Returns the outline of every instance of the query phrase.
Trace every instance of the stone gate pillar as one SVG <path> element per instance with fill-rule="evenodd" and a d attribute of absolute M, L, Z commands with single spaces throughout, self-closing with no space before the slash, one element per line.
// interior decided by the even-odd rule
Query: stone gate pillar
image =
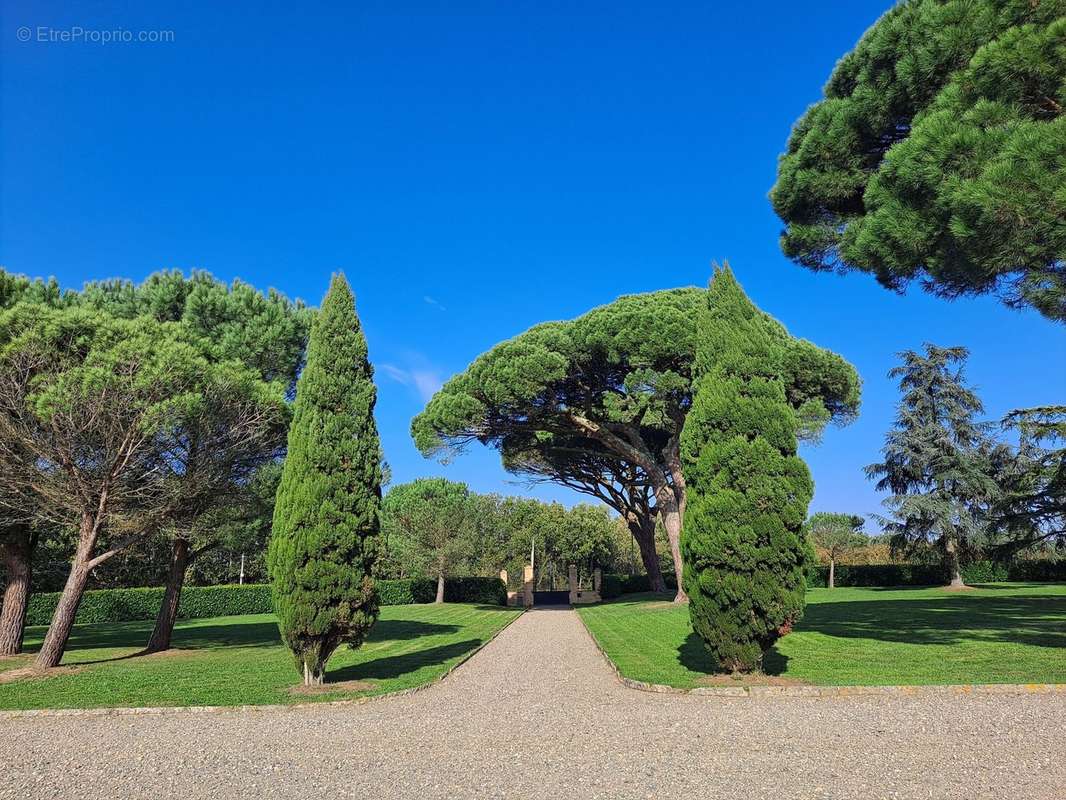
<path fill-rule="evenodd" d="M 569 581 L 569 600 L 571 604 L 577 603 L 579 590 L 577 569 L 576 565 L 572 564 L 569 567 L 569 573 L 568 577 Z"/>
<path fill-rule="evenodd" d="M 524 566 L 523 575 L 523 585 L 522 589 L 524 606 L 528 608 L 533 606 L 533 567 L 530 563 Z"/>

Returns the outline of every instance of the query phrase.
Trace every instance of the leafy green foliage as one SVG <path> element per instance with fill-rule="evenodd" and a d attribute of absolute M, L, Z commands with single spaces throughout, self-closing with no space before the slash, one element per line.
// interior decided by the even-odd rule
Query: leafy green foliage
<path fill-rule="evenodd" d="M 297 666 L 308 682 L 321 682 L 327 659 L 342 642 L 358 648 L 378 616 L 371 571 L 378 553 L 381 488 L 380 445 L 373 414 L 376 397 L 366 343 L 354 306 L 354 299 L 344 277 L 336 274 L 312 327 L 305 368 L 299 379 L 287 455 L 277 496 L 268 560 L 282 636 L 295 655 Z"/>
<path fill-rule="evenodd" d="M 462 563 L 468 560 L 468 549 L 472 543 L 470 535 L 465 535 L 469 522 L 469 492 L 465 484 L 453 482 L 442 478 L 423 478 L 391 488 L 382 504 L 382 521 L 390 553 L 409 567 L 412 574 L 435 577 L 441 581 L 441 602 L 443 602 L 443 581 Z"/>
<path fill-rule="evenodd" d="M 790 630 L 803 613 L 805 587 L 804 567 L 808 552 L 801 530 L 813 490 L 810 474 L 796 453 L 796 416 L 787 399 L 781 371 L 788 348 L 768 332 L 760 313 L 748 299 L 727 267 L 715 272 L 699 317 L 699 343 L 696 355 L 697 391 L 682 435 L 682 460 L 689 498 L 681 542 L 684 564 L 683 578 L 693 627 L 722 671 L 749 671 L 759 668 L 764 651 Z"/>
<path fill-rule="evenodd" d="M 672 545 L 676 544 L 686 492 L 680 478 L 678 442 L 692 398 L 698 335 L 692 323 L 706 299 L 706 293 L 693 287 L 623 297 L 570 321 L 543 323 L 491 349 L 446 383 L 412 422 L 412 436 L 423 455 L 449 455 L 473 441 L 499 448 L 506 469 L 540 479 L 548 478 L 603 500 L 625 518 L 634 517 L 634 529 L 661 517 Z M 838 355 L 791 337 L 780 323 L 759 312 L 751 324 L 777 345 L 778 367 L 786 398 L 802 421 L 801 433 L 814 439 L 828 421 L 847 422 L 857 413 L 861 385 L 853 368 Z"/>
<path fill-rule="evenodd" d="M 781 244 L 785 254 L 811 269 L 865 270 L 888 288 L 901 289 L 915 277 L 930 291 L 945 297 L 999 291 L 1010 305 L 1034 307 L 1049 318 L 1066 322 L 1066 223 L 1066 4 L 1061 0 L 904 0 L 885 14 L 838 64 L 825 88 L 825 99 L 811 107 L 795 125 L 771 195 L 775 209 L 786 225 Z"/>
<path fill-rule="evenodd" d="M 271 584 L 188 586 L 182 592 L 178 616 L 181 620 L 249 614 L 268 614 L 274 611 Z M 155 619 L 164 591 L 162 587 L 89 590 L 84 593 L 76 619 L 77 624 L 94 624 Z M 498 578 L 474 577 L 454 577 L 446 582 L 446 601 L 452 603 L 478 603 L 488 605 L 506 605 L 506 589 Z M 382 606 L 433 602 L 435 582 L 428 579 L 378 580 L 375 585 Z M 49 622 L 59 597 L 59 592 L 40 592 L 32 595 L 27 612 L 27 625 L 44 625 Z"/>
<path fill-rule="evenodd" d="M 901 354 L 903 364 L 890 370 L 889 376 L 899 379 L 902 397 L 898 407 L 894 430 L 888 432 L 883 452 L 884 461 L 866 467 L 867 476 L 878 479 L 877 489 L 893 493 L 883 502 L 893 517 L 882 521 L 898 549 L 905 550 L 916 544 L 934 543 L 941 551 L 953 584 L 961 584 L 959 556 L 984 543 L 989 532 L 989 512 L 1001 493 L 993 475 L 999 451 L 988 435 L 988 426 L 975 418 L 984 409 L 977 395 L 964 384 L 963 365 L 968 354 L 965 348 L 927 345 L 924 355 L 907 350 Z"/>
<path fill-rule="evenodd" d="M 188 587 L 183 591 L 178 616 L 185 619 L 246 614 L 273 613 L 273 601 L 269 583 L 196 587 Z M 91 590 L 84 593 L 76 618 L 77 624 L 94 624 L 155 619 L 165 590 L 161 587 Z M 59 596 L 59 592 L 35 593 L 31 598 L 28 610 L 27 625 L 46 625 L 54 612 Z"/>
<path fill-rule="evenodd" d="M 862 516 L 830 512 L 819 512 L 812 515 L 806 526 L 807 532 L 815 546 L 825 551 L 830 558 L 835 561 L 846 551 L 867 544 L 870 539 L 861 531 L 865 521 Z"/>

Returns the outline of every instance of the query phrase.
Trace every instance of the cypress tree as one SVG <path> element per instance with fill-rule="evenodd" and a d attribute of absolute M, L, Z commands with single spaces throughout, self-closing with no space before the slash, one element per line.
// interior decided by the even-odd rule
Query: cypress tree
<path fill-rule="evenodd" d="M 373 415 L 376 397 L 366 343 L 346 279 L 336 274 L 311 329 L 305 367 L 298 381 L 286 461 L 277 494 L 268 559 L 281 635 L 292 651 L 305 684 L 322 684 L 327 659 L 342 642 L 358 648 L 378 616 L 377 597 L 370 574 L 378 552 L 381 493 L 380 443 Z"/>
<path fill-rule="evenodd" d="M 769 335 L 773 322 L 750 302 L 727 266 L 715 271 L 700 315 L 695 370 L 697 387 L 682 435 L 682 464 L 688 490 L 688 504 L 681 540 L 684 568 L 683 578 L 693 627 L 724 671 L 749 671 L 760 668 L 763 652 L 790 629 L 803 613 L 805 588 L 804 567 L 808 552 L 801 531 L 814 487 L 805 464 L 797 456 L 797 417 L 788 403 L 782 378 L 784 348 Z"/>

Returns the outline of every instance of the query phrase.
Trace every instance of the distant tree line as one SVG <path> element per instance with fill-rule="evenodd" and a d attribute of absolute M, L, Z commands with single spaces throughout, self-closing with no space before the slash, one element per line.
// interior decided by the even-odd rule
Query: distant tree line
<path fill-rule="evenodd" d="M 520 586 L 524 567 L 534 555 L 535 584 L 544 588 L 565 587 L 570 564 L 578 566 L 580 581 L 590 582 L 593 569 L 628 572 L 642 567 L 631 546 L 630 534 L 622 522 L 605 507 L 581 504 L 568 508 L 557 502 L 548 503 L 529 498 L 472 493 L 465 484 L 429 477 L 393 487 L 386 493 L 382 516 L 384 546 L 375 571 L 383 578 L 428 577 L 438 581 L 438 601 L 443 599 L 443 579 L 458 575 L 495 575 L 505 568 L 512 590 Z"/>

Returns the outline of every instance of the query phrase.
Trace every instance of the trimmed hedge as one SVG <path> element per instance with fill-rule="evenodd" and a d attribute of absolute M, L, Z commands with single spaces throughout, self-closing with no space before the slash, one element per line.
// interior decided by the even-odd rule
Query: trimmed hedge
<path fill-rule="evenodd" d="M 188 586 L 183 588 L 178 617 L 184 619 L 253 614 L 274 613 L 271 587 L 268 583 L 212 586 Z M 91 590 L 84 593 L 76 619 L 77 624 L 91 624 L 155 619 L 163 596 L 163 587 Z M 473 577 L 458 577 L 445 580 L 445 601 L 499 605 L 506 605 L 506 586 L 497 578 Z M 377 581 L 381 605 L 399 605 L 434 602 L 436 591 L 436 580 L 416 578 L 410 579 Z M 49 625 L 58 600 L 59 592 L 32 594 L 27 611 L 26 625 Z"/>
<path fill-rule="evenodd" d="M 498 578 L 478 577 L 451 577 L 445 580 L 445 602 L 476 603 L 494 605 L 506 605 L 507 591 L 505 584 Z M 436 595 L 436 580 L 425 578 L 377 580 L 380 605 L 398 605 L 434 602 Z"/>
<path fill-rule="evenodd" d="M 835 572 L 836 587 L 933 586 L 947 584 L 949 580 L 946 570 L 941 565 L 915 564 L 879 564 L 847 565 L 837 564 Z M 1058 560 L 1024 560 L 1006 564 L 984 560 L 974 562 L 962 568 L 963 580 L 969 584 L 1010 581 L 1027 582 L 1066 582 L 1066 559 Z M 650 590 L 648 578 L 644 575 L 603 574 L 600 596 L 606 600 L 626 594 L 646 592 Z M 808 587 L 826 588 L 828 580 L 828 565 L 810 565 L 807 570 Z M 676 590 L 676 577 L 666 572 L 664 578 L 669 589 Z"/>
<path fill-rule="evenodd" d="M 912 564 L 881 564 L 847 565 L 837 564 L 835 571 L 835 582 L 838 587 L 904 586 L 932 586 L 946 584 L 950 581 L 946 569 L 940 565 Z M 969 584 L 1009 581 L 1034 582 L 1066 582 L 1066 560 L 1027 560 L 1005 564 L 985 560 L 973 562 L 961 569 L 963 580 Z M 828 579 L 828 565 L 813 565 L 807 569 L 808 587 L 826 587 Z"/>
<path fill-rule="evenodd" d="M 623 574 L 603 574 L 601 582 L 601 599 L 611 599 L 626 594 L 650 592 L 650 581 L 646 574 L 627 575 Z M 667 589 L 671 591 L 676 591 L 677 587 L 676 575 L 664 572 L 663 576 Z"/>
<path fill-rule="evenodd" d="M 246 584 L 199 587 L 184 587 L 179 608 L 179 618 L 200 618 L 274 612 L 270 584 Z M 91 590 L 84 593 L 76 619 L 77 624 L 90 624 L 155 619 L 164 593 L 163 587 Z M 31 596 L 27 612 L 27 625 L 48 625 L 58 602 L 59 592 L 35 594 Z"/>

